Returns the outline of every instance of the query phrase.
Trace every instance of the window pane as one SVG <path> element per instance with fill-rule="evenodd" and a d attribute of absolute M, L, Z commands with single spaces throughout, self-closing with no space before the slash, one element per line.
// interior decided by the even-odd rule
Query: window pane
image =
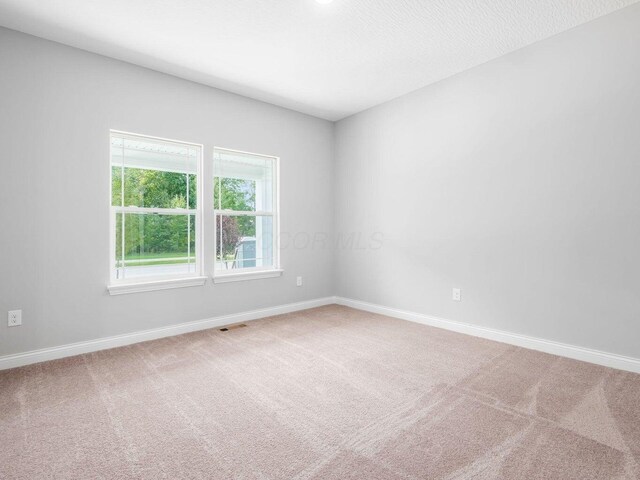
<path fill-rule="evenodd" d="M 112 206 L 122 206 L 122 178 L 122 167 L 112 166 Z"/>
<path fill-rule="evenodd" d="M 217 246 L 215 268 L 219 271 L 225 271 L 244 268 L 270 268 L 274 266 L 273 257 L 273 216 L 262 216 L 216 215 L 216 242 Z"/>
<path fill-rule="evenodd" d="M 155 208 L 195 208 L 196 202 L 196 188 L 195 175 L 191 175 L 153 170 L 146 170 L 130 168 L 125 168 L 124 174 L 125 186 L 124 206 L 131 206 Z"/>
<path fill-rule="evenodd" d="M 195 215 L 169 215 L 126 213 L 116 213 L 115 218 L 116 225 L 115 246 L 115 279 L 128 279 L 142 277 L 174 276 L 183 274 L 196 273 L 195 222 Z"/>
<path fill-rule="evenodd" d="M 251 180 L 232 178 L 214 177 L 214 208 L 221 209 L 239 211 L 256 211 L 256 180 Z"/>
<path fill-rule="evenodd" d="M 214 152 L 214 204 L 216 209 L 223 209 L 239 211 L 254 211 L 273 212 L 274 206 L 273 202 L 275 185 L 275 158 L 227 151 L 217 148 Z"/>
<path fill-rule="evenodd" d="M 157 208 L 197 208 L 197 148 L 149 140 L 132 140 L 115 136 L 112 139 L 112 205 Z"/>

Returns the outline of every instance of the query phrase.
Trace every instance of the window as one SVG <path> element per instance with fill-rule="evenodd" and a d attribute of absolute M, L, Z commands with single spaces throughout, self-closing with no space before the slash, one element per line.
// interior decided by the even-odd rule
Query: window
<path fill-rule="evenodd" d="M 132 290 L 125 285 L 153 282 L 169 286 L 203 284 L 201 260 L 201 242 L 200 175 L 202 147 L 198 145 L 111 131 L 111 284 L 110 293 L 125 293 Z"/>
<path fill-rule="evenodd" d="M 228 281 L 235 278 L 261 278 L 280 274 L 278 259 L 277 241 L 278 229 L 278 158 L 274 157 L 217 148 L 214 151 L 214 186 L 215 242 L 214 281 Z"/>

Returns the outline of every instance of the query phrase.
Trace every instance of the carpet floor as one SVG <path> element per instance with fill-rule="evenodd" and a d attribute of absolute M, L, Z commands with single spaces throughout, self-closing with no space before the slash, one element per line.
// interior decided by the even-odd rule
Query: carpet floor
<path fill-rule="evenodd" d="M 455 479 L 640 479 L 640 375 L 619 371 L 334 305 L 251 322 L 243 329 L 203 331 L 0 372 L 0 479 L 334 479 L 338 480 Z"/>

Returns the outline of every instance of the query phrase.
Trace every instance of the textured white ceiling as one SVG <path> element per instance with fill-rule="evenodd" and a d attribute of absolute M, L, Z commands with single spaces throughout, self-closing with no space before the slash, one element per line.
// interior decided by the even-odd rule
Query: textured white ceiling
<path fill-rule="evenodd" d="M 0 25 L 304 112 L 332 120 L 336 120 L 386 101 L 623 7 L 640 0 L 337 0 L 326 6 L 312 0 L 0 0 Z"/>

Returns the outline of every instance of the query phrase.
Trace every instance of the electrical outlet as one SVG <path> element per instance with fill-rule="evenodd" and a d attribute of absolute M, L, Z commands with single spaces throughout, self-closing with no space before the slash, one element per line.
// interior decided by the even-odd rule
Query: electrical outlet
<path fill-rule="evenodd" d="M 298 276 L 296 279 L 296 286 L 299 287 L 303 286 L 303 280 L 302 276 Z"/>
<path fill-rule="evenodd" d="M 461 290 L 458 288 L 453 288 L 452 293 L 452 299 L 453 301 L 460 302 L 461 300 Z"/>
<path fill-rule="evenodd" d="M 22 311 L 20 310 L 16 310 L 12 311 L 8 311 L 8 327 L 13 327 L 22 325 Z"/>

